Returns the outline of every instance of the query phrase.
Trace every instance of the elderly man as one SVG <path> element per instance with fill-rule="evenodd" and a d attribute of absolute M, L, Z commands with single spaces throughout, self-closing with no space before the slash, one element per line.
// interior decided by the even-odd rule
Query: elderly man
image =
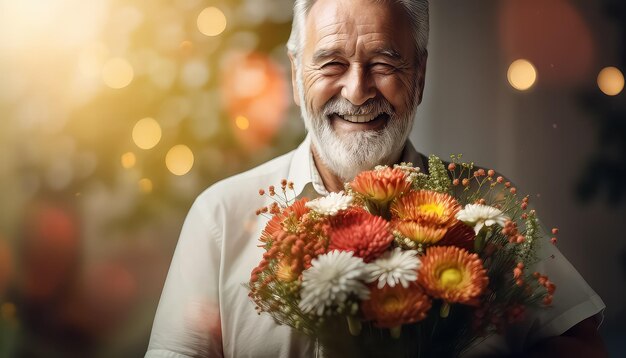
<path fill-rule="evenodd" d="M 188 214 L 173 259 L 155 319 L 147 357 L 225 356 L 230 357 L 311 357 L 319 354 L 313 341 L 288 327 L 277 325 L 268 315 L 258 315 L 242 284 L 248 281 L 251 271 L 260 260 L 263 250 L 257 246 L 259 235 L 266 222 L 254 216 L 254 210 L 268 203 L 255 192 L 285 178 L 294 183 L 296 195 L 313 197 L 341 190 L 344 182 L 362 171 L 378 165 L 409 161 L 421 167 L 426 163 L 407 140 L 416 110 L 422 98 L 427 55 L 426 46 L 428 35 L 428 2 L 424 0 L 296 0 L 292 33 L 288 45 L 291 62 L 295 102 L 300 109 L 309 135 L 296 150 L 249 171 L 217 183 L 199 196 Z M 547 244 L 550 258 L 541 267 L 559 286 L 553 309 L 532 316 L 503 336 L 495 336 L 471 349 L 466 355 L 547 353 L 553 356 L 600 356 L 604 349 L 596 330 L 598 323 L 594 317 L 604 308 L 602 301 L 555 248 Z"/>

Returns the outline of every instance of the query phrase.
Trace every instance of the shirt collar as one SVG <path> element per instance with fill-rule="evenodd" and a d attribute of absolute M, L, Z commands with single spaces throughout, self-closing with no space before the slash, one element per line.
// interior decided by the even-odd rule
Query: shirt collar
<path fill-rule="evenodd" d="M 304 140 L 295 151 L 290 164 L 288 175 L 288 180 L 294 183 L 294 189 L 295 193 L 298 198 L 307 197 L 312 199 L 320 196 L 324 196 L 329 194 L 324 186 L 318 171 L 314 163 L 311 147 L 311 135 L 308 133 Z M 401 155 L 401 162 L 412 163 L 414 167 L 419 167 L 425 172 L 424 164 L 420 155 L 408 139 Z"/>

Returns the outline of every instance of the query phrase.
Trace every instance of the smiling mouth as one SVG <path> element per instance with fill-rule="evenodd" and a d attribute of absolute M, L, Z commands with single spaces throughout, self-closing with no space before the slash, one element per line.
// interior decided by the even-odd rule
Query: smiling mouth
<path fill-rule="evenodd" d="M 335 115 L 345 121 L 352 123 L 357 123 L 361 124 L 368 123 L 379 120 L 384 119 L 388 119 L 389 115 L 385 113 L 370 114 L 356 115 L 351 115 L 345 114 L 343 115 L 335 113 Z"/>

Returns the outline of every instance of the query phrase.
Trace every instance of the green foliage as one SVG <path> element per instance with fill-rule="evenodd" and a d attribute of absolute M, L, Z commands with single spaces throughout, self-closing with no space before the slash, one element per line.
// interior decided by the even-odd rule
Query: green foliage
<path fill-rule="evenodd" d="M 428 179 L 426 185 L 426 189 L 432 190 L 437 192 L 446 193 L 450 193 L 452 184 L 446 168 L 441 159 L 434 155 L 429 156 L 429 172 Z"/>

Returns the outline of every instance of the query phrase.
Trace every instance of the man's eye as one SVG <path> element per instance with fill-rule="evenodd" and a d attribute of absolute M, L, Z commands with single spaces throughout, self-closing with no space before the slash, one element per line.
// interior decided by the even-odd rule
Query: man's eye
<path fill-rule="evenodd" d="M 385 63 L 375 63 L 371 65 L 372 70 L 377 71 L 375 72 L 389 73 L 394 72 L 396 68 L 392 65 Z"/>
<path fill-rule="evenodd" d="M 337 62 L 328 62 L 321 67 L 324 68 L 339 68 L 344 66 L 343 63 Z"/>
<path fill-rule="evenodd" d="M 322 71 L 326 74 L 337 74 L 343 72 L 346 66 L 346 65 L 340 62 L 329 62 L 321 66 Z"/>

